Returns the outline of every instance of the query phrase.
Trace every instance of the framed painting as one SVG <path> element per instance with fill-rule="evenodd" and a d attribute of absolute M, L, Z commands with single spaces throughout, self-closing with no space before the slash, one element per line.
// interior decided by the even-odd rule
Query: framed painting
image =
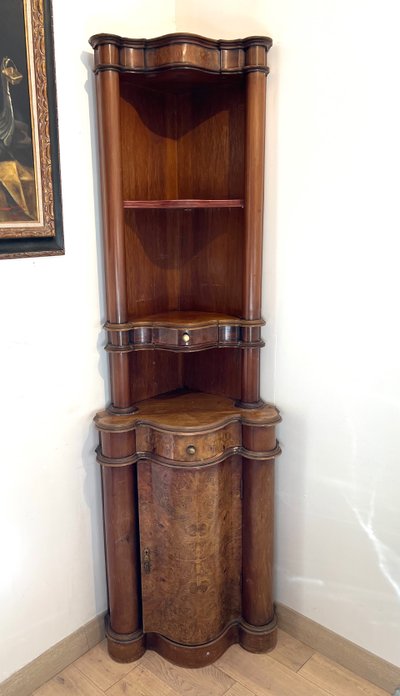
<path fill-rule="evenodd" d="M 0 0 L 0 241 L 0 258 L 64 254 L 59 161 L 51 0 Z"/>

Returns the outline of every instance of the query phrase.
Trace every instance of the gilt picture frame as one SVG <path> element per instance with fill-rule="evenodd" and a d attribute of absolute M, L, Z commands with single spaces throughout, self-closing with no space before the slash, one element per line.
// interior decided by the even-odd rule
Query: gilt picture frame
<path fill-rule="evenodd" d="M 0 5 L 0 258 L 52 255 L 64 254 L 56 97 L 51 0 L 1 0 Z"/>

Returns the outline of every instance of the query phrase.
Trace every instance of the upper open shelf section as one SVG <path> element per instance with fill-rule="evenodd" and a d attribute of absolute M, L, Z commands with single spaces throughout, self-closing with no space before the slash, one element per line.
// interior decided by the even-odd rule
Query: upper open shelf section
<path fill-rule="evenodd" d="M 272 43 L 269 38 L 256 36 L 231 40 L 212 40 L 198 35 L 177 33 L 147 40 L 135 40 L 108 34 L 97 34 L 89 40 L 95 52 L 95 72 L 111 71 L 119 73 L 118 90 L 120 98 L 116 118 L 119 124 L 120 142 L 122 156 L 122 196 L 124 209 L 146 209 L 175 210 L 244 208 L 247 204 L 245 186 L 246 96 L 251 73 L 268 74 L 267 53 Z"/>

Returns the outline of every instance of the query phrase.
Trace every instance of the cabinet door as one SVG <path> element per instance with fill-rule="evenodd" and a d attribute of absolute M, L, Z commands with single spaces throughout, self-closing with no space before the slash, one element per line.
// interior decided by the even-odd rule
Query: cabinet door
<path fill-rule="evenodd" d="M 217 464 L 202 468 L 174 468 L 145 460 L 138 463 L 139 508 L 142 573 L 143 625 L 145 633 L 156 632 L 183 644 L 202 644 L 215 638 L 231 621 L 241 616 L 241 500 L 240 496 L 241 460 L 237 455 Z"/>

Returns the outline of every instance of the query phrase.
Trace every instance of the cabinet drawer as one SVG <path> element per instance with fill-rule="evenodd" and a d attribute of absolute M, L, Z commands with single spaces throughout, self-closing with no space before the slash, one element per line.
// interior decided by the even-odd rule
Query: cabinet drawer
<path fill-rule="evenodd" d="M 167 459 L 183 462 L 206 460 L 220 456 L 224 451 L 241 445 L 241 427 L 239 423 L 233 423 L 210 433 L 200 434 L 184 434 L 155 430 L 146 426 L 141 426 L 137 432 L 137 441 L 140 451 L 154 454 Z"/>
<path fill-rule="evenodd" d="M 169 347 L 184 348 L 190 349 L 192 346 L 201 347 L 218 343 L 218 325 L 210 326 L 186 329 L 169 327 L 154 327 L 152 333 L 152 340 L 154 345 Z"/>

